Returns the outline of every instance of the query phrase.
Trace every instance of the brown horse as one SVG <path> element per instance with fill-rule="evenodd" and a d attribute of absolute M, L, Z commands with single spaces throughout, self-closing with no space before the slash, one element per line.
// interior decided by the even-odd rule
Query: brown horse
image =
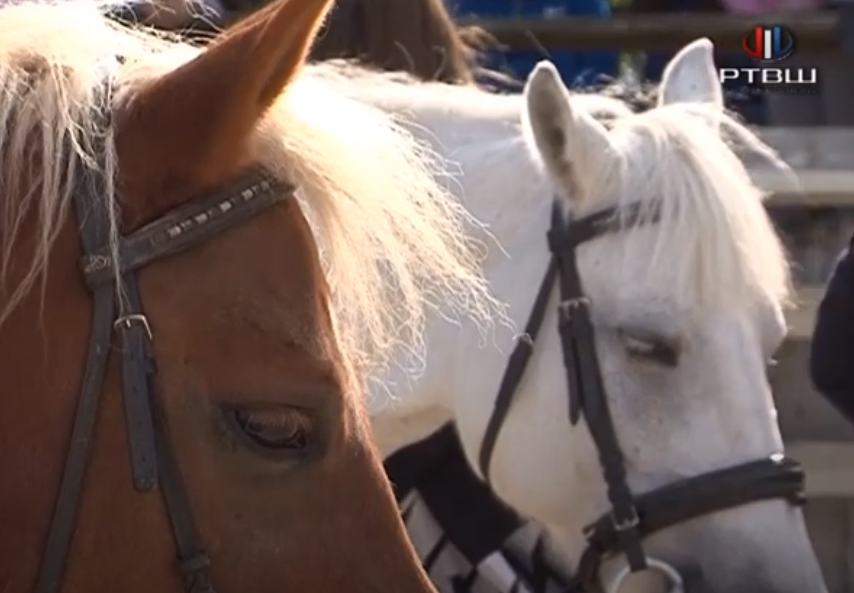
<path fill-rule="evenodd" d="M 418 346 L 426 310 L 451 306 L 459 313 L 490 314 L 495 309 L 478 272 L 479 256 L 463 236 L 471 218 L 431 179 L 428 155 L 382 113 L 347 99 L 300 71 L 330 0 L 281 0 L 263 8 L 201 50 L 114 25 L 89 4 L 27 2 L 0 7 L 0 524 L 0 588 L 5 593 L 179 592 L 203 593 L 302 592 L 429 593 L 433 590 L 411 550 L 363 415 L 361 396 L 367 372 L 381 368 L 394 349 Z"/>

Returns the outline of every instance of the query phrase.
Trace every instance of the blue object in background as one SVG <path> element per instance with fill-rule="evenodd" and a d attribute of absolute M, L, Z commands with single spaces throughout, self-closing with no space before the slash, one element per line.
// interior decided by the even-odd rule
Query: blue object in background
<path fill-rule="evenodd" d="M 619 57 L 617 52 L 607 51 L 588 51 L 556 50 L 547 52 L 534 50 L 510 50 L 503 52 L 489 52 L 485 66 L 513 75 L 520 80 L 525 80 L 537 62 L 547 59 L 554 63 L 567 86 L 588 86 L 598 81 L 601 76 L 616 77 L 618 73 Z M 608 18 L 612 12 L 608 0 L 449 0 L 449 11 L 457 17 L 464 16 L 506 18 L 518 16 L 529 17 L 552 18 L 568 15 L 592 15 Z"/>

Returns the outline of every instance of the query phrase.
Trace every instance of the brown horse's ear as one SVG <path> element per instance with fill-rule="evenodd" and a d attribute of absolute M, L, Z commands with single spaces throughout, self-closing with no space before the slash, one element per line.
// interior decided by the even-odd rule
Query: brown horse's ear
<path fill-rule="evenodd" d="M 148 188 L 177 189 L 176 185 L 197 186 L 215 183 L 241 164 L 246 141 L 260 118 L 298 73 L 306 58 L 315 36 L 333 0 L 276 0 L 269 5 L 222 33 L 198 57 L 142 88 L 127 107 L 119 133 L 119 141 L 136 156 L 123 164 L 131 168 L 123 170 L 133 178 L 147 179 Z"/>

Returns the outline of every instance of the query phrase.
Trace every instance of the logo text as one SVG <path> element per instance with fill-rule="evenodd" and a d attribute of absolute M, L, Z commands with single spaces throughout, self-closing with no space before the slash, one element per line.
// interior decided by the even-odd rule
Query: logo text
<path fill-rule="evenodd" d="M 722 84 L 726 82 L 739 82 L 751 85 L 761 84 L 770 87 L 776 85 L 788 86 L 813 85 L 818 84 L 818 68 L 757 68 L 719 68 L 719 79 Z"/>

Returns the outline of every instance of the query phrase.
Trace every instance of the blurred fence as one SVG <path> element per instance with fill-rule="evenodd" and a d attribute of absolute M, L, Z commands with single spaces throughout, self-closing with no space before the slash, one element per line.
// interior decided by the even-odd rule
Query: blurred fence
<path fill-rule="evenodd" d="M 839 49 L 841 36 L 839 15 L 837 11 L 822 11 L 803 15 L 771 14 L 758 18 L 750 16 L 720 13 L 685 14 L 679 13 L 641 15 L 617 13 L 606 19 L 594 17 L 566 17 L 542 19 L 532 18 L 516 19 L 459 19 L 459 25 L 478 25 L 503 44 L 514 49 L 528 49 L 542 47 L 549 49 L 605 49 L 627 51 L 674 50 L 699 37 L 708 37 L 720 48 L 741 51 L 744 34 L 758 23 L 783 25 L 796 31 L 799 51 L 831 51 Z"/>

